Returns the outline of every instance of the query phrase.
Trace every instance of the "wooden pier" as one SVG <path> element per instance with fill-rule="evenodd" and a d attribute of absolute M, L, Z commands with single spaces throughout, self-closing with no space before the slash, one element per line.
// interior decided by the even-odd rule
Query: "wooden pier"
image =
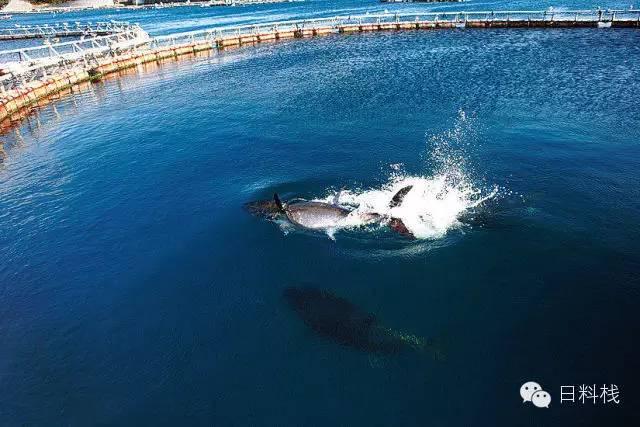
<path fill-rule="evenodd" d="M 595 28 L 605 30 L 619 28 L 640 28 L 640 10 L 589 11 L 515 11 L 430 13 L 405 15 L 390 14 L 338 17 L 215 28 L 151 38 L 140 28 L 135 26 L 124 32 L 105 36 L 99 36 L 79 42 L 69 42 L 46 46 L 0 52 L 0 62 L 10 58 L 16 58 L 11 62 L 0 64 L 0 120 L 18 120 L 23 116 L 22 111 L 36 105 L 39 101 L 65 89 L 92 79 L 98 79 L 105 75 L 146 63 L 184 56 L 192 56 L 197 53 L 259 43 L 291 39 L 301 39 L 336 34 L 353 34 L 376 31 L 400 31 L 449 29 L 457 31 L 472 29 L 564 29 Z"/>

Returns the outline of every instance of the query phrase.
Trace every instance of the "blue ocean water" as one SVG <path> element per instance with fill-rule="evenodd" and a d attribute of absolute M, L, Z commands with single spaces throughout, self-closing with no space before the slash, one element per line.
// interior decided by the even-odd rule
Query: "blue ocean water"
<path fill-rule="evenodd" d="M 335 36 L 245 47 L 194 60 L 146 67 L 117 79 L 109 79 L 45 107 L 3 136 L 6 157 L 0 167 L 0 425 L 7 425 L 409 425 L 638 425 L 636 375 L 640 257 L 640 113 L 637 107 L 640 71 L 640 34 L 636 30 L 503 30 L 412 32 Z M 321 198 L 382 188 L 393 179 L 437 177 L 443 170 L 460 175 L 475 192 L 497 194 L 486 203 L 482 222 L 448 227 L 443 235 L 410 241 L 381 230 L 338 231 L 331 240 L 325 233 L 289 233 L 242 210 L 243 204 L 279 192 L 287 197 Z M 326 289 L 375 314 L 385 326 L 434 340 L 446 356 L 441 360 L 410 352 L 394 356 L 371 355 L 338 345 L 309 331 L 283 301 L 282 290 L 303 283 Z M 183 8 L 126 12 L 156 34 L 223 22 L 327 14 L 340 10 L 414 9 L 424 6 L 335 1 L 224 9 Z M 560 386 L 608 383 L 620 386 L 622 404 L 559 403 Z M 528 380 L 538 381 L 554 396 L 549 410 L 523 405 L 518 390 Z M 454 7 L 534 7 L 538 2 L 468 2 Z M 16 18 L 31 22 L 45 18 L 35 15 Z M 81 15 L 96 19 L 112 12 Z"/>

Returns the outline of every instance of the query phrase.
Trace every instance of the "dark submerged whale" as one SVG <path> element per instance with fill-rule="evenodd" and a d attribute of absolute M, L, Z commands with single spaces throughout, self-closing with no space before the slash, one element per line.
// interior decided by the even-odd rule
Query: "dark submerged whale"
<path fill-rule="evenodd" d="M 283 292 L 283 297 L 307 326 L 320 335 L 345 346 L 372 353 L 395 354 L 405 350 L 417 350 L 421 351 L 433 347 L 433 343 L 412 335 L 398 332 L 379 324 L 375 316 L 360 309 L 346 299 L 336 296 L 328 291 L 311 287 L 288 287 Z"/>
<path fill-rule="evenodd" d="M 314 230 L 323 230 L 341 227 L 342 222 L 352 211 L 343 207 L 330 203 L 313 201 L 295 200 L 288 202 L 282 202 L 276 192 L 271 200 L 264 200 L 246 203 L 245 207 L 250 213 L 273 221 L 286 219 L 292 224 L 302 228 Z M 389 218 L 388 224 L 394 230 L 407 237 L 414 237 L 399 218 Z M 413 187 L 408 186 L 399 190 L 393 197 L 389 205 L 391 208 L 400 206 L 404 198 Z M 367 223 L 381 221 L 386 218 L 376 213 L 363 214 L 363 222 Z"/>

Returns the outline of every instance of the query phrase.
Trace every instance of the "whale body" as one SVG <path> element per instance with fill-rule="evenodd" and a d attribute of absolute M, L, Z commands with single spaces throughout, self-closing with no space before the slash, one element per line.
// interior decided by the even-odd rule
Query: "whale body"
<path fill-rule="evenodd" d="M 327 230 L 336 229 L 346 226 L 345 220 L 353 211 L 337 205 L 325 202 L 297 200 L 286 203 L 282 202 L 276 192 L 271 200 L 263 200 L 246 203 L 245 208 L 254 215 L 274 221 L 286 219 L 293 225 L 310 230 Z M 386 219 L 390 228 L 407 237 L 414 237 L 399 218 L 387 218 L 374 212 L 370 213 L 359 213 L 359 219 L 361 223 L 381 222 Z M 413 186 L 407 186 L 398 191 L 393 197 L 389 205 L 392 208 L 400 205 Z"/>
<path fill-rule="evenodd" d="M 344 208 L 326 203 L 310 201 L 308 202 L 301 202 L 290 204 L 286 207 L 285 212 L 286 217 L 293 223 L 299 226 L 310 229 L 325 229 L 335 227 L 349 215 L 350 211 Z"/>
<path fill-rule="evenodd" d="M 283 292 L 284 299 L 309 328 L 318 334 L 342 345 L 367 352 L 376 352 L 388 354 L 394 354 L 406 349 L 423 350 L 426 343 L 420 338 L 407 334 L 399 333 L 379 324 L 375 316 L 360 309 L 346 299 L 337 296 L 328 291 L 312 287 L 288 287 Z"/>

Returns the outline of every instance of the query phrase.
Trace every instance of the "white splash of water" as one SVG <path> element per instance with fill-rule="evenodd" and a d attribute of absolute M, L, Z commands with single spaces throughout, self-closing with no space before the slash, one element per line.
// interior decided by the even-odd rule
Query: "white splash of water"
<path fill-rule="evenodd" d="M 412 175 L 404 172 L 401 164 L 390 165 L 392 172 L 388 181 L 379 188 L 365 189 L 348 189 L 329 193 L 322 201 L 352 208 L 352 212 L 341 225 L 345 227 L 357 227 L 370 223 L 376 214 L 383 225 L 392 219 L 400 219 L 411 233 L 418 239 L 436 239 L 444 237 L 448 231 L 461 226 L 460 217 L 467 211 L 477 207 L 487 200 L 496 196 L 499 192 L 497 187 L 487 189 L 477 186 L 469 175 L 467 149 L 473 134 L 471 120 L 461 111 L 454 127 L 444 133 L 428 137 L 427 141 L 429 148 L 429 163 L 433 170 L 432 175 Z M 413 186 L 399 206 L 390 207 L 390 203 L 395 193 L 408 186 Z"/>
<path fill-rule="evenodd" d="M 356 208 L 344 221 L 343 227 L 358 227 L 371 222 L 372 214 L 380 215 L 386 223 L 393 218 L 400 219 L 411 233 L 418 239 L 435 239 L 443 237 L 448 231 L 462 225 L 459 218 L 462 213 L 477 206 L 496 195 L 497 188 L 485 193 L 466 181 L 455 182 L 449 175 L 437 175 L 432 177 L 414 176 L 396 176 L 381 188 L 361 191 L 355 190 L 344 190 L 329 196 L 322 201 L 334 201 L 341 205 Z M 399 206 L 390 207 L 390 203 L 394 195 L 403 188 L 410 185 L 414 186 Z"/>

